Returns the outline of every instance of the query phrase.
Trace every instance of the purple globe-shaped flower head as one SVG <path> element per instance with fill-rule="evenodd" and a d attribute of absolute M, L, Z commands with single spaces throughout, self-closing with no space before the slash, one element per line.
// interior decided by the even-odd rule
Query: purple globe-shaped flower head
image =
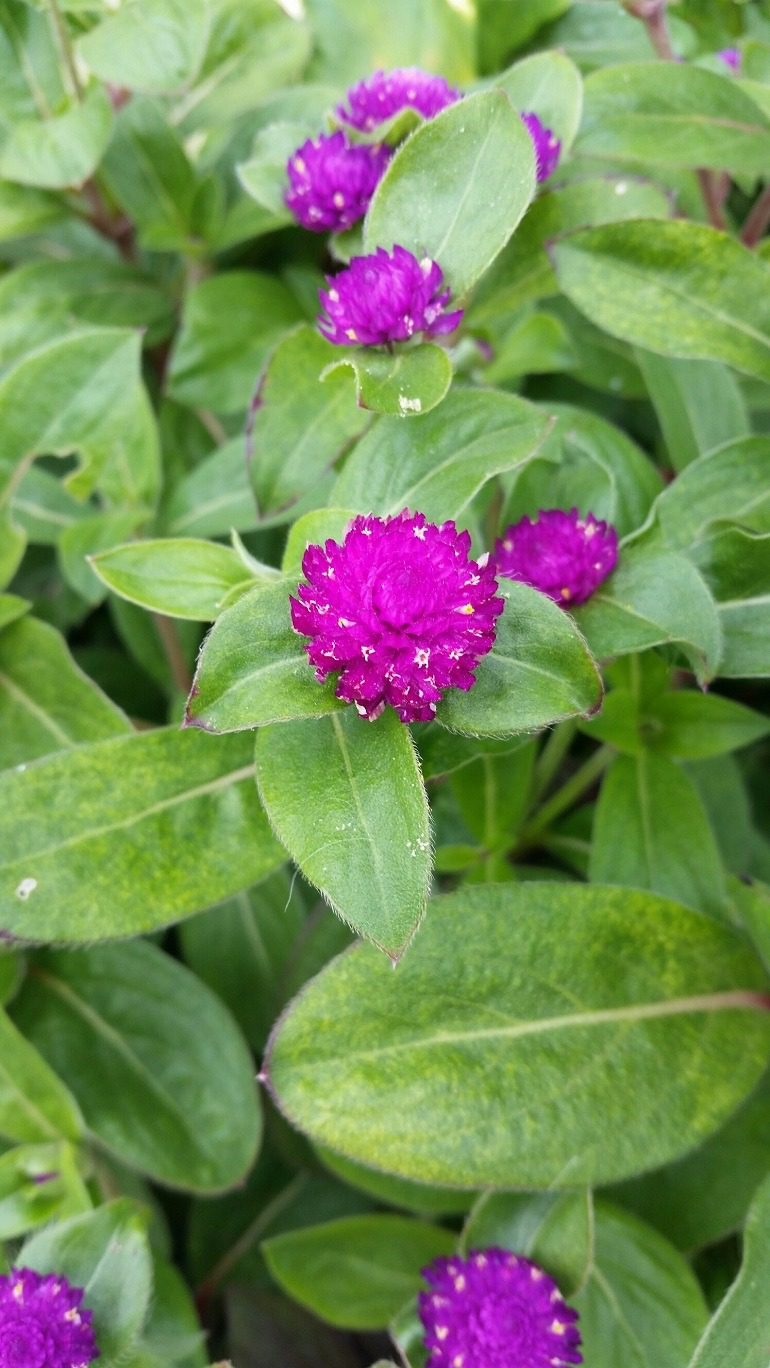
<path fill-rule="evenodd" d="M 412 108 L 428 120 L 461 98 L 461 92 L 449 86 L 445 79 L 414 67 L 387 71 L 379 70 L 347 91 L 346 102 L 338 106 L 336 112 L 341 121 L 362 131 L 369 132 L 404 109 Z"/>
<path fill-rule="evenodd" d="M 429 1352 L 428 1368 L 563 1368 L 582 1363 L 576 1311 L 567 1305 L 554 1281 L 535 1263 L 499 1248 L 471 1252 L 467 1258 L 438 1258 L 422 1272 L 431 1289 L 419 1296 L 419 1312 L 425 1331 L 424 1343 Z"/>
<path fill-rule="evenodd" d="M 297 221 L 304 227 L 316 232 L 341 231 L 349 228 L 364 216 L 372 196 L 390 158 L 390 150 L 382 146 L 351 146 L 342 131 L 329 135 L 322 134 L 315 140 L 309 139 L 293 153 L 287 164 L 289 188 L 285 196 L 285 203 Z"/>
<path fill-rule="evenodd" d="M 498 574 L 527 584 L 539 590 L 564 607 L 575 606 L 587 600 L 616 566 L 618 555 L 617 531 L 606 522 L 597 520 L 590 512 L 583 518 L 575 507 L 568 512 L 559 509 L 541 510 L 533 521 L 526 517 L 508 528 L 496 544 L 494 558 Z"/>
<path fill-rule="evenodd" d="M 333 344 L 347 346 L 354 345 L 373 346 L 406 341 L 416 336 L 431 337 L 452 332 L 463 317 L 463 309 L 445 312 L 450 296 L 450 289 L 441 289 L 443 274 L 438 264 L 427 257 L 420 261 L 404 247 L 396 245 L 390 254 L 382 247 L 370 255 L 351 258 L 350 265 L 333 277 L 327 277 L 328 290 L 318 292 L 324 312 L 318 320 L 320 331 Z"/>
<path fill-rule="evenodd" d="M 736 73 L 740 72 L 742 61 L 742 55 L 741 50 L 735 47 L 729 47 L 718 52 L 717 55 L 732 71 Z"/>
<path fill-rule="evenodd" d="M 538 183 L 543 182 L 551 176 L 557 167 L 561 153 L 561 142 L 550 129 L 544 126 L 536 114 L 529 112 L 523 112 L 521 117 L 531 137 L 535 153 L 536 167 L 536 175 Z"/>
<path fill-rule="evenodd" d="M 496 620 L 505 604 L 497 595 L 497 581 L 486 556 L 477 562 L 469 558 L 470 536 L 448 521 L 439 526 L 428 522 L 423 514 L 404 511 L 394 517 L 356 516 L 341 544 L 333 540 L 307 547 L 302 566 L 305 582 L 290 603 L 293 629 L 310 640 L 305 649 L 320 681 L 338 672 L 337 698 L 354 703 L 360 715 L 373 722 L 390 704 L 403 722 L 430 721 L 445 690 L 455 688 L 468 691 L 475 682 L 474 669 L 494 644 Z"/>
<path fill-rule="evenodd" d="M 14 1268 L 6 1275 L 0 1276 L 0 1368 L 86 1368 L 100 1356 L 92 1329 L 92 1312 L 82 1307 L 83 1290 L 73 1286 L 61 1275 L 42 1275 L 25 1268 Z"/>

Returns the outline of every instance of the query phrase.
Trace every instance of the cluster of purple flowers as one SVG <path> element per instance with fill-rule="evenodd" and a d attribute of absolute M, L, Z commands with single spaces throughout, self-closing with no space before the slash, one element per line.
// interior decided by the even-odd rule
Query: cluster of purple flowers
<path fill-rule="evenodd" d="M 62 1276 L 54 1274 L 42 1275 L 27 1268 L 15 1268 L 0 1278 L 0 1368 L 86 1368 L 100 1356 L 92 1328 L 92 1312 L 82 1307 L 84 1290 L 73 1286 Z"/>
<path fill-rule="evenodd" d="M 497 1247 L 471 1252 L 467 1258 L 438 1258 L 422 1272 L 431 1290 L 419 1296 L 419 1312 L 425 1332 L 425 1347 L 429 1350 L 428 1368 L 565 1368 L 582 1363 L 576 1311 L 566 1304 L 555 1282 L 536 1263 Z"/>
<path fill-rule="evenodd" d="M 368 256 L 354 257 L 347 268 L 327 280 L 328 289 L 320 294 L 326 314 L 318 321 L 322 333 L 335 345 L 377 346 L 451 332 L 461 320 L 463 310 L 445 313 L 450 291 L 440 289 L 444 277 L 438 263 L 428 258 L 421 261 L 401 245 L 390 254 L 382 249 Z M 383 143 L 364 145 L 351 143 L 345 130 L 309 139 L 291 155 L 287 164 L 288 188 L 284 201 L 298 223 L 311 231 L 323 232 L 348 230 L 364 216 L 393 151 Z M 365 135 L 375 133 L 404 110 L 413 110 L 428 120 L 463 97 L 442 78 L 412 67 L 378 72 L 351 88 L 335 113 L 342 124 Z M 550 177 L 558 162 L 562 144 L 534 113 L 521 113 L 534 145 L 538 182 Z"/>
<path fill-rule="evenodd" d="M 534 522 L 526 517 L 507 529 L 491 557 L 470 558 L 470 537 L 450 520 L 439 526 L 405 510 L 393 517 L 360 516 L 354 520 L 341 543 L 328 539 L 324 546 L 308 545 L 302 567 L 305 579 L 290 602 L 293 629 L 309 639 L 305 649 L 319 681 L 338 673 L 336 696 L 355 705 L 361 716 L 374 721 L 389 704 L 405 723 L 431 720 L 446 689 L 470 690 L 475 681 L 475 669 L 494 644 L 497 618 L 505 605 L 498 592 L 498 575 L 531 585 L 565 608 L 585 601 L 614 568 L 617 560 L 617 535 L 614 527 L 573 510 L 543 510 Z"/>

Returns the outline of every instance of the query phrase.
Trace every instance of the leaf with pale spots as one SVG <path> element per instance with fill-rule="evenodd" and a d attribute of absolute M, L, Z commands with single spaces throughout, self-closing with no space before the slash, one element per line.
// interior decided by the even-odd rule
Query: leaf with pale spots
<path fill-rule="evenodd" d="M 321 373 L 321 381 L 338 380 L 341 371 L 350 370 L 353 375 L 357 402 L 360 408 L 402 418 L 417 416 L 434 408 L 446 397 L 452 378 L 452 363 L 446 351 L 432 342 L 424 342 L 417 346 L 391 353 L 378 349 L 361 349 L 343 353 L 339 358 L 330 362 Z"/>

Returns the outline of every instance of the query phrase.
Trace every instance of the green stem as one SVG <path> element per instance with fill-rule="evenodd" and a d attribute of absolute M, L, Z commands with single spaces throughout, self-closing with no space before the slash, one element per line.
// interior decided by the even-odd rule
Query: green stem
<path fill-rule="evenodd" d="M 83 101 L 84 91 L 77 68 L 76 60 L 69 32 L 59 6 L 58 0 L 49 0 L 50 12 L 61 57 L 68 72 L 72 84 L 73 92 L 79 102 Z"/>
<path fill-rule="evenodd" d="M 544 744 L 536 765 L 533 784 L 532 800 L 535 804 L 549 788 L 567 753 L 577 730 L 577 721 L 568 719 L 553 729 Z"/>
<path fill-rule="evenodd" d="M 608 745 L 603 745 L 592 754 L 586 761 L 556 793 L 542 806 L 529 823 L 522 830 L 518 846 L 519 853 L 535 845 L 540 837 L 563 813 L 576 804 L 579 799 L 593 786 L 613 759 L 615 753 L 614 748 Z"/>

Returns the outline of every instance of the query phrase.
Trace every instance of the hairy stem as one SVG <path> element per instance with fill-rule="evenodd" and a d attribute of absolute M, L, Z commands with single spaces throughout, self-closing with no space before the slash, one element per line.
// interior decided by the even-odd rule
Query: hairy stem
<path fill-rule="evenodd" d="M 755 202 L 746 219 L 741 232 L 741 240 L 749 248 L 755 247 L 762 239 L 770 223 L 770 184 L 761 193 Z"/>
<path fill-rule="evenodd" d="M 615 753 L 614 748 L 608 745 L 603 745 L 593 753 L 577 771 L 552 796 L 523 828 L 517 848 L 517 853 L 521 853 L 535 845 L 542 834 L 565 812 L 577 803 L 593 786 L 613 759 Z"/>

